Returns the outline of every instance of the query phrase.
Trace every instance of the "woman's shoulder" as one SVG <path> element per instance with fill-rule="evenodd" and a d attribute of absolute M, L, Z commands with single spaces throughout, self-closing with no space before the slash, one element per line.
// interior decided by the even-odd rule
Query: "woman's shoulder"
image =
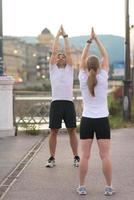
<path fill-rule="evenodd" d="M 80 69 L 79 72 L 79 78 L 82 77 L 87 77 L 88 75 L 87 76 L 87 71 L 83 69 Z"/>
<path fill-rule="evenodd" d="M 108 71 L 104 69 L 101 68 L 98 74 L 98 76 L 100 76 L 108 79 Z"/>

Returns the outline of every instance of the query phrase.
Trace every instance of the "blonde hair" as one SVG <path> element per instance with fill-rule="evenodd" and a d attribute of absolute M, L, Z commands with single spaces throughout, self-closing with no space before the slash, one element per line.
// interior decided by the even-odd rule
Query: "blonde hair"
<path fill-rule="evenodd" d="M 88 57 L 87 62 L 87 68 L 89 72 L 89 74 L 88 78 L 87 83 L 89 90 L 90 94 L 94 97 L 95 96 L 94 89 L 97 84 L 96 73 L 99 68 L 100 64 L 99 59 L 98 57 L 93 55 L 93 56 Z"/>

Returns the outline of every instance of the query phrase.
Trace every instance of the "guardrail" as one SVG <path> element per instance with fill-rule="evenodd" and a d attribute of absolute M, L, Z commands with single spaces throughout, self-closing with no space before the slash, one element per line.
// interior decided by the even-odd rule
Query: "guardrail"
<path fill-rule="evenodd" d="M 25 129 L 36 129 L 36 131 L 39 129 L 44 129 L 48 128 L 49 120 L 49 112 L 50 108 L 51 98 L 50 96 L 46 96 L 46 93 L 44 93 L 36 92 L 36 96 L 34 93 L 34 96 L 30 94 L 21 95 L 17 94 L 14 90 L 13 97 L 13 115 L 15 130 L 15 136 L 17 136 L 18 129 L 20 128 Z M 82 112 L 82 99 L 80 96 L 76 96 L 78 95 L 77 91 L 74 96 L 74 103 L 76 111 L 77 122 L 80 121 L 81 116 Z"/>
<path fill-rule="evenodd" d="M 43 129 L 48 128 L 49 120 L 49 113 L 51 100 L 51 96 L 50 92 L 44 92 L 30 91 L 32 92 L 26 91 L 14 91 L 13 94 L 13 115 L 15 131 L 15 135 L 17 135 L 18 129 L 21 128 L 25 128 L 29 129 L 31 125 L 31 129 Z M 81 93 L 79 89 L 75 89 L 73 93 L 74 93 L 74 106 L 75 104 L 77 122 L 79 122 L 82 114 L 82 100 Z M 109 93 L 113 92 L 117 88 L 119 88 L 119 85 L 114 84 L 114 87 L 109 86 Z"/>

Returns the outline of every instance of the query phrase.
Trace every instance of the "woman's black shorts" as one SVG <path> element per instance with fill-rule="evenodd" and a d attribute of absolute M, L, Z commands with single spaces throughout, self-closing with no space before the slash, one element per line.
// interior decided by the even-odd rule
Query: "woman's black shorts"
<path fill-rule="evenodd" d="M 108 117 L 100 118 L 92 118 L 82 117 L 80 125 L 80 139 L 93 139 L 94 137 L 94 133 L 96 134 L 96 138 L 99 139 L 110 139 L 111 135 L 110 137 L 110 128 L 109 121 Z"/>
<path fill-rule="evenodd" d="M 76 126 L 76 114 L 74 106 L 74 103 L 72 101 L 64 100 L 56 100 L 52 102 L 50 107 L 49 124 L 49 128 L 54 128 L 58 129 L 61 128 L 62 120 L 64 120 L 66 127 L 67 128 L 75 128 Z"/>

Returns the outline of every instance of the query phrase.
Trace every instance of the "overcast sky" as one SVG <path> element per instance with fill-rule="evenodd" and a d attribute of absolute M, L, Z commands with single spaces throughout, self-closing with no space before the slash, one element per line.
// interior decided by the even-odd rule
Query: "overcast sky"
<path fill-rule="evenodd" d="M 124 38 L 125 26 L 125 0 L 3 0 L 3 35 L 18 36 L 38 36 L 42 30 L 46 27 L 50 30 L 53 35 L 55 35 L 61 23 L 70 37 L 72 36 L 87 35 L 90 31 L 90 29 L 93 25 L 97 34 L 109 34 L 123 36 Z M 134 0 L 129 0 L 130 8 L 129 6 L 130 21 L 130 25 L 134 24 Z"/>

